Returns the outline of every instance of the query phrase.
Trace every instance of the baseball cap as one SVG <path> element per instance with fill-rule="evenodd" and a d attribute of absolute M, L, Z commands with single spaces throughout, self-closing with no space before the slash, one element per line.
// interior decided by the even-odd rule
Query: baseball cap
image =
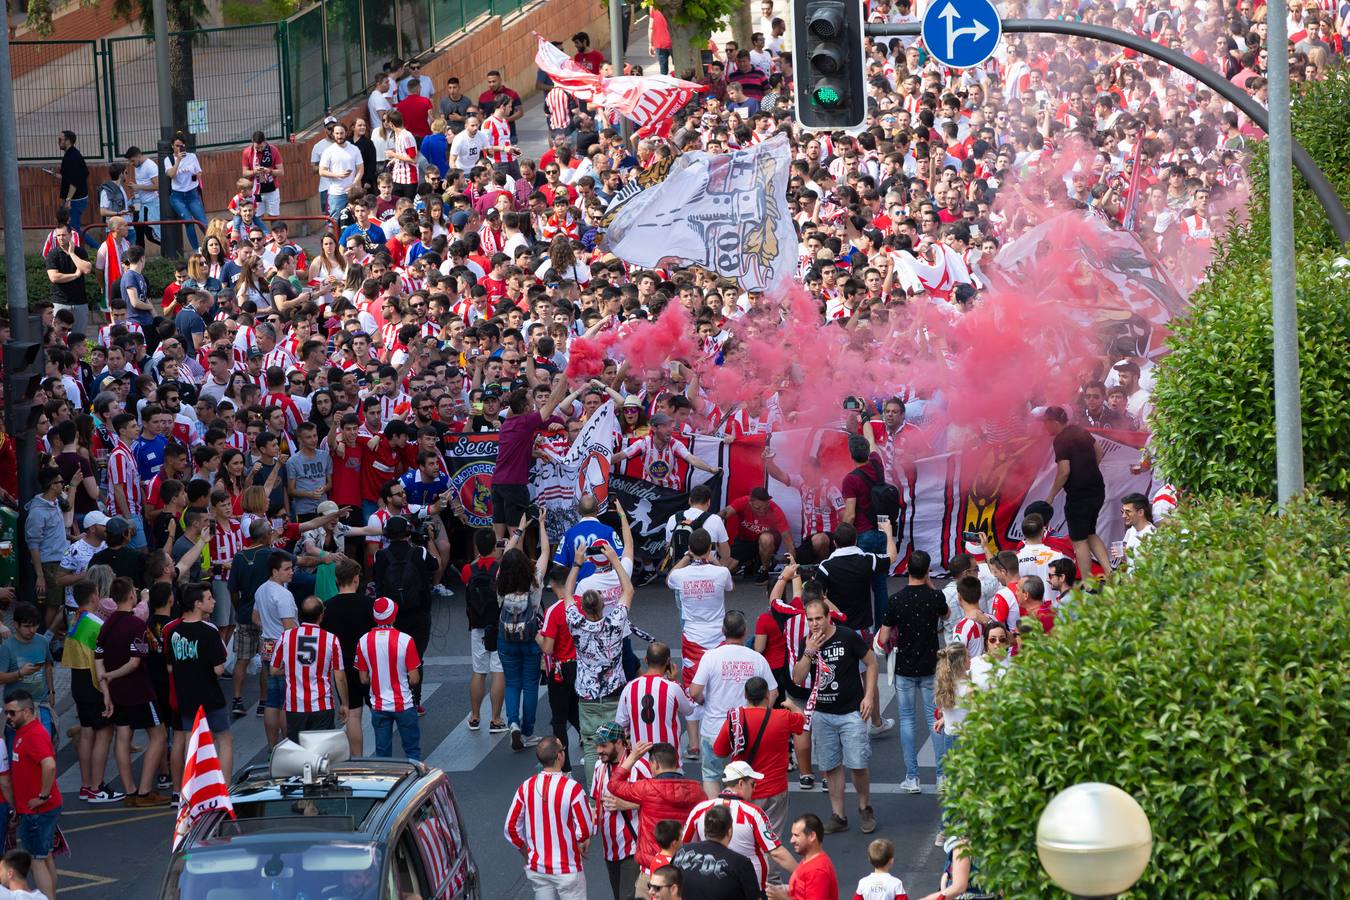
<path fill-rule="evenodd" d="M 623 729 L 616 721 L 609 721 L 604 723 L 598 728 L 594 734 L 593 739 L 596 744 L 605 743 L 617 741 L 622 739 L 624 735 Z"/>
<path fill-rule="evenodd" d="M 318 504 L 317 509 L 318 516 L 326 516 L 334 514 L 338 512 L 340 508 L 336 502 L 329 500 L 325 500 Z"/>
<path fill-rule="evenodd" d="M 450 224 L 456 228 L 462 228 L 468 223 L 470 216 L 466 211 L 461 210 L 453 213 L 450 217 Z"/>
<path fill-rule="evenodd" d="M 411 536 L 411 525 L 408 519 L 403 516 L 391 516 L 385 524 L 384 531 L 384 536 L 392 541 L 405 540 Z"/>
<path fill-rule="evenodd" d="M 83 520 L 83 526 L 86 530 L 93 527 L 101 525 L 106 526 L 109 522 L 109 517 L 99 511 L 95 510 L 86 514 Z"/>
<path fill-rule="evenodd" d="M 259 348 L 253 347 L 248 350 L 247 355 L 249 359 L 261 358 L 265 355 Z"/>
<path fill-rule="evenodd" d="M 735 761 L 726 766 L 723 773 L 724 784 L 739 781 L 748 778 L 755 780 L 763 779 L 764 775 L 754 770 L 746 761 Z"/>
<path fill-rule="evenodd" d="M 130 521 L 120 516 L 113 516 L 105 521 L 107 532 L 110 537 L 117 537 L 125 535 L 129 533 L 131 529 Z"/>
<path fill-rule="evenodd" d="M 399 606 L 393 600 L 387 597 L 379 597 L 374 602 L 372 609 L 374 621 L 380 625 L 391 624 L 397 616 Z"/>
<path fill-rule="evenodd" d="M 323 121 L 323 126 L 326 128 L 338 124 L 338 119 L 334 116 L 330 115 L 325 117 Z"/>

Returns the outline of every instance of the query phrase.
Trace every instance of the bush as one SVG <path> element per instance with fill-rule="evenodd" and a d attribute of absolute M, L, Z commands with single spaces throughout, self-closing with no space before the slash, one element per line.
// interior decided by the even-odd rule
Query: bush
<path fill-rule="evenodd" d="M 50 298 L 51 286 L 47 278 L 45 262 L 39 254 L 27 254 L 24 259 L 30 305 Z M 151 297 L 161 297 L 165 288 L 174 281 L 174 260 L 160 257 L 151 257 L 146 260 L 144 272 Z M 85 278 L 86 295 L 93 306 L 100 307 L 103 299 L 101 279 L 96 271 Z M 8 310 L 7 283 L 3 255 L 0 253 L 0 310 Z"/>
<path fill-rule="evenodd" d="M 1155 452 L 1164 476 L 1186 490 L 1199 493 L 1222 491 L 1274 497 L 1273 329 L 1271 315 L 1268 189 L 1265 145 L 1256 146 L 1250 168 L 1254 188 L 1248 224 L 1232 232 L 1209 271 L 1207 281 L 1194 293 L 1189 318 L 1173 321 L 1172 353 L 1159 362 L 1155 382 L 1153 427 Z M 1300 177 L 1295 177 L 1295 244 L 1299 252 L 1297 278 L 1305 474 L 1309 485 L 1335 498 L 1350 498 L 1350 407 L 1340 399 L 1350 368 L 1350 270 L 1333 270 L 1331 260 L 1342 252 L 1322 210 Z M 1294 132 L 1344 198 L 1350 199 L 1350 142 L 1344 138 L 1344 122 L 1350 120 L 1350 72 L 1342 71 L 1302 89 L 1293 108 Z"/>
<path fill-rule="evenodd" d="M 1031 639 L 1000 686 L 976 698 L 959 744 L 946 761 L 952 832 L 968 836 L 976 855 L 981 887 L 1015 898 L 1064 896 L 1043 875 L 1034 847 L 1037 820 L 1052 795 L 1073 784 L 1090 780 L 1114 783 L 1138 799 L 1151 821 L 1156 842 L 1152 861 L 1130 897 L 1194 899 L 1346 896 L 1350 891 L 1350 837 L 1344 812 L 1350 799 L 1350 768 L 1344 760 L 1346 734 L 1350 734 L 1350 680 L 1337 624 L 1350 618 L 1350 514 L 1334 501 L 1304 497 L 1280 517 L 1260 500 L 1215 498 L 1186 509 L 1150 539 L 1133 575 L 1113 581 L 1100 595 L 1075 601 L 1076 620 L 1061 622 L 1049 638 Z"/>

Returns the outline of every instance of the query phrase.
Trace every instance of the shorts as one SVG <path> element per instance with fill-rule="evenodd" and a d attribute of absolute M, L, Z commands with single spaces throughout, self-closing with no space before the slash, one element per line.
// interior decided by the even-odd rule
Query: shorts
<path fill-rule="evenodd" d="M 493 524 L 512 525 L 518 524 L 530 503 L 528 486 L 511 484 L 493 484 L 491 490 Z"/>
<path fill-rule="evenodd" d="M 827 773 L 842 765 L 851 770 L 866 769 L 870 761 L 871 745 L 867 724 L 857 711 L 843 714 L 830 714 L 818 710 L 813 713 L 811 724 L 812 745 L 812 760 L 817 769 Z"/>
<path fill-rule="evenodd" d="M 210 731 L 215 734 L 221 734 L 229 731 L 233 717 L 227 707 L 223 706 L 215 709 L 206 709 L 205 714 L 205 720 Z M 180 730 L 189 734 L 195 726 L 196 710 L 191 713 L 183 713 L 178 716 Z"/>
<path fill-rule="evenodd" d="M 788 697 L 791 683 L 791 675 L 790 670 L 786 667 L 772 669 L 775 679 L 777 691 L 777 696 L 773 705 L 775 709 L 782 706 L 784 701 Z"/>
<path fill-rule="evenodd" d="M 485 629 L 479 628 L 470 629 L 472 672 L 481 675 L 492 673 L 502 673 L 503 669 L 497 651 L 488 651 L 485 645 Z"/>
<path fill-rule="evenodd" d="M 210 622 L 219 629 L 227 627 L 234 624 L 234 613 L 227 582 L 220 579 L 214 579 L 210 582 L 212 593 L 215 599 L 215 605 Z"/>
<path fill-rule="evenodd" d="M 349 710 L 359 711 L 363 706 L 369 706 L 369 685 L 362 683 L 359 676 L 359 671 L 354 668 L 346 668 L 345 670 Z"/>
<path fill-rule="evenodd" d="M 234 646 L 236 658 L 236 665 L 242 664 L 247 665 L 251 658 L 259 653 L 261 642 L 261 630 L 259 626 L 241 622 L 234 631 Z"/>
<path fill-rule="evenodd" d="M 685 691 L 689 690 L 701 659 L 708 649 L 699 644 L 690 641 L 682 636 L 681 651 L 681 684 Z"/>
<path fill-rule="evenodd" d="M 287 712 L 286 721 L 287 737 L 294 742 L 299 742 L 299 734 L 303 731 L 325 731 L 334 729 L 335 714 L 333 710 L 316 712 Z"/>
<path fill-rule="evenodd" d="M 730 760 L 730 756 L 721 757 L 714 755 L 713 746 L 716 736 L 708 736 L 705 729 L 700 729 L 700 763 L 702 780 L 721 783 L 724 775 L 724 771 Z"/>
<path fill-rule="evenodd" d="M 64 574 L 59 560 L 54 562 L 41 564 L 46 587 L 46 593 L 35 598 L 37 607 L 45 613 L 49 610 L 64 608 L 65 600 L 65 588 L 59 585 L 59 578 Z M 39 624 L 45 627 L 45 617 Z"/>
<path fill-rule="evenodd" d="M 1083 541 L 1096 532 L 1097 521 L 1105 500 L 1104 488 L 1083 492 L 1066 492 L 1064 510 L 1070 541 Z"/>
<path fill-rule="evenodd" d="M 266 709 L 273 709 L 280 710 L 284 708 L 286 688 L 286 680 L 284 676 L 274 675 L 268 675 L 266 685 L 266 692 L 264 705 Z"/>
<path fill-rule="evenodd" d="M 51 853 L 62 807 L 58 806 L 45 812 L 22 814 L 18 816 L 17 839 L 20 846 L 36 860 L 45 859 Z"/>
<path fill-rule="evenodd" d="M 255 217 L 270 216 L 274 217 L 280 215 L 280 192 L 278 188 L 255 196 Z"/>
<path fill-rule="evenodd" d="M 785 669 L 787 673 L 787 682 L 785 686 L 785 692 L 787 696 L 803 705 L 809 699 L 811 692 L 811 688 L 796 683 L 791 677 L 791 668 Z"/>
<path fill-rule="evenodd" d="M 138 704 L 120 705 L 115 705 L 112 720 L 113 724 L 119 727 L 126 727 L 135 730 L 149 730 L 163 725 L 163 720 L 157 707 L 152 701 Z"/>
<path fill-rule="evenodd" d="M 86 669 L 72 669 L 71 674 L 71 691 L 78 717 L 79 725 L 84 728 L 100 729 L 108 727 L 112 724 L 104 715 L 104 699 L 102 693 L 93 683 L 92 670 Z"/>
<path fill-rule="evenodd" d="M 758 540 L 748 540 L 738 539 L 731 542 L 730 550 L 733 559 L 740 563 L 753 566 L 757 566 L 760 558 Z M 782 534 L 777 531 L 768 532 L 773 538 L 775 554 L 782 543 Z"/>

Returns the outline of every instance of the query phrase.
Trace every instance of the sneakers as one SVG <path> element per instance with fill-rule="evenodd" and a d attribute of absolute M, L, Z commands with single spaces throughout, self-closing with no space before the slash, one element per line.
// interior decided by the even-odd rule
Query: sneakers
<path fill-rule="evenodd" d="M 531 735 L 524 738 L 523 743 L 525 748 L 533 748 L 540 742 L 541 738 L 538 736 Z"/>
<path fill-rule="evenodd" d="M 912 776 L 908 776 L 899 784 L 899 792 L 907 794 L 916 794 L 921 793 L 920 783 L 917 777 Z"/>
<path fill-rule="evenodd" d="M 689 760 L 698 760 L 700 757 L 700 753 L 698 749 L 691 747 L 685 751 L 685 758 Z"/>
<path fill-rule="evenodd" d="M 470 731 L 478 731 L 481 727 L 481 720 L 477 718 L 472 718 L 468 720 L 467 726 Z"/>
<path fill-rule="evenodd" d="M 849 827 L 847 819 L 833 813 L 823 827 L 823 831 L 828 834 L 843 832 L 848 831 Z"/>
<path fill-rule="evenodd" d="M 172 781 L 169 776 L 161 774 L 157 778 L 155 791 L 162 792 L 172 791 Z"/>
<path fill-rule="evenodd" d="M 939 831 L 936 836 L 934 842 L 934 847 L 944 847 L 946 840 L 945 832 Z"/>
<path fill-rule="evenodd" d="M 873 725 L 869 725 L 869 735 L 874 738 L 883 736 L 893 728 L 895 724 L 895 720 L 890 718 L 882 718 L 880 724 Z"/>
<path fill-rule="evenodd" d="M 768 570 L 761 569 L 754 577 L 754 582 L 757 584 L 766 584 L 768 581 L 770 576 Z"/>
<path fill-rule="evenodd" d="M 113 790 L 105 783 L 96 788 L 81 787 L 79 794 L 80 800 L 93 804 L 104 804 L 124 801 L 125 796 L 123 793 Z"/>
<path fill-rule="evenodd" d="M 450 588 L 443 584 L 437 584 L 432 587 L 432 592 L 436 595 L 443 598 L 449 599 L 455 596 L 454 591 Z"/>
<path fill-rule="evenodd" d="M 873 833 L 876 828 L 876 820 L 873 808 L 869 805 L 860 809 L 860 829 L 862 833 L 867 834 Z"/>
<path fill-rule="evenodd" d="M 134 794 L 128 795 L 125 799 L 124 805 L 131 808 L 144 808 L 161 807 L 169 805 L 172 800 L 168 797 L 157 793 L 153 791 L 147 794 Z"/>
<path fill-rule="evenodd" d="M 417 714 L 419 718 L 426 716 L 426 709 L 424 705 L 418 704 L 416 708 Z"/>
<path fill-rule="evenodd" d="M 526 746 L 519 726 L 513 723 L 511 726 L 511 746 L 514 751 L 518 752 L 524 750 Z"/>
<path fill-rule="evenodd" d="M 235 697 L 231 706 L 231 713 L 235 718 L 246 716 L 247 714 L 243 701 L 241 697 Z"/>
<path fill-rule="evenodd" d="M 507 732 L 509 730 L 508 726 L 505 722 L 497 720 L 489 722 L 489 734 L 499 734 Z"/>
<path fill-rule="evenodd" d="M 259 718 L 263 718 L 265 713 L 265 704 L 260 701 L 257 706 L 255 710 L 255 716 Z"/>
<path fill-rule="evenodd" d="M 798 779 L 799 786 L 804 790 L 812 790 L 815 786 L 815 780 L 812 774 L 802 774 Z"/>

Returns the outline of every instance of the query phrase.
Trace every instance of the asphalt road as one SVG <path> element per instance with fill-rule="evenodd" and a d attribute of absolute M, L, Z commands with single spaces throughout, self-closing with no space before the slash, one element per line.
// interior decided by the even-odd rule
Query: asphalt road
<path fill-rule="evenodd" d="M 506 736 L 468 731 L 469 646 L 462 596 L 437 603 L 424 697 L 429 714 L 422 720 L 423 750 L 427 762 L 451 772 L 473 852 L 484 875 L 484 898 L 529 898 L 519 857 L 501 835 L 508 800 L 518 784 L 536 770 L 532 753 L 513 754 Z M 134 900 L 158 897 L 169 854 L 173 814 L 170 810 L 122 810 L 119 805 L 94 807 L 76 799 L 80 779 L 73 745 L 66 741 L 58 752 L 59 783 L 67 798 L 61 825 L 71 845 L 72 855 L 59 859 L 61 894 Z M 871 768 L 878 827 L 875 836 L 890 838 L 898 847 L 894 871 L 915 897 L 936 889 L 943 862 L 942 850 L 934 846 L 938 815 L 929 745 L 922 752 L 924 794 L 900 795 L 895 790 L 903 775 L 899 737 L 894 731 L 875 742 Z M 840 874 L 841 890 L 850 897 L 857 878 L 869 872 L 865 847 L 870 838 L 860 833 L 853 815 L 851 832 L 827 837 L 826 846 Z M 670 592 L 658 584 L 641 589 L 634 605 L 634 621 L 663 639 L 678 638 L 678 618 Z M 237 765 L 265 762 L 261 721 L 251 714 L 234 725 Z M 759 586 L 739 583 L 731 599 L 753 620 L 765 606 Z M 829 808 L 825 793 L 793 793 L 790 810 L 828 816 Z M 593 896 L 607 896 L 604 868 L 596 847 L 589 862 Z M 58 684 L 62 730 L 76 722 L 67 689 Z M 541 697 L 538 719 L 548 723 L 548 703 Z M 246 695 L 251 710 L 256 703 L 256 682 Z M 888 715 L 895 718 L 895 705 L 886 691 Z M 115 767 L 109 763 L 109 782 L 116 783 Z M 696 764 L 689 765 L 690 775 L 697 778 Z"/>

